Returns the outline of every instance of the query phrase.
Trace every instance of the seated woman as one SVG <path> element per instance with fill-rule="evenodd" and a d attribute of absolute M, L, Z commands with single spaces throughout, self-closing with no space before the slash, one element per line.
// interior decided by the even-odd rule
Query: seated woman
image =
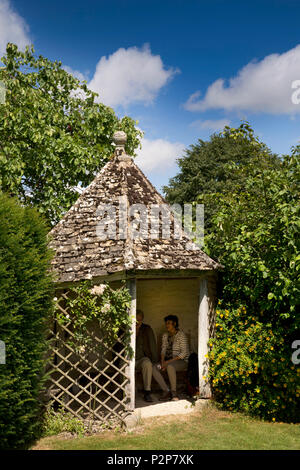
<path fill-rule="evenodd" d="M 174 315 L 169 315 L 164 318 L 167 331 L 162 337 L 161 366 L 162 370 L 167 370 L 171 388 L 171 399 L 174 401 L 179 399 L 176 390 L 176 372 L 187 369 L 189 353 L 188 339 L 184 332 L 178 329 L 178 317 Z M 168 397 L 163 395 L 162 399 L 166 399 Z"/>

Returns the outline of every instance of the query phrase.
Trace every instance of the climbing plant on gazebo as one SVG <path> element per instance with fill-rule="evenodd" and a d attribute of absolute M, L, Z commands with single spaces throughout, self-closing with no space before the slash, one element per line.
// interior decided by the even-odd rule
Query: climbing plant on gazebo
<path fill-rule="evenodd" d="M 114 289 L 105 282 L 99 285 L 95 285 L 90 281 L 81 281 L 78 285 L 74 285 L 69 288 L 69 295 L 66 299 L 66 305 L 67 309 L 63 310 L 57 307 L 57 320 L 60 325 L 68 325 L 71 321 L 73 336 L 68 342 L 77 352 L 83 353 L 93 340 L 89 333 L 91 326 L 97 324 L 100 331 L 105 339 L 105 343 L 99 344 L 99 351 L 104 352 L 105 348 L 109 348 L 114 346 L 122 332 L 124 345 L 126 346 L 126 351 L 131 357 L 132 353 L 130 342 L 131 325 L 132 321 L 129 314 L 131 299 L 130 294 L 123 280 L 121 287 Z"/>

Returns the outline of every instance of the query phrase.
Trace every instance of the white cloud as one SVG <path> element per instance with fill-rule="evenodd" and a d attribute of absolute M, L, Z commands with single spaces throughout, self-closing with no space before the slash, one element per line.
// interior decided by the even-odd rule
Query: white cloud
<path fill-rule="evenodd" d="M 27 45 L 31 43 L 29 36 L 29 28 L 24 19 L 14 10 L 10 4 L 9 0 L 0 0 L 0 57 L 5 53 L 7 43 L 10 42 L 17 44 L 19 48 L 23 49 Z"/>
<path fill-rule="evenodd" d="M 140 102 L 147 104 L 152 103 L 159 91 L 174 75 L 178 71 L 171 68 L 166 69 L 159 55 L 153 55 L 148 45 L 145 45 L 141 50 L 136 47 L 132 47 L 127 49 L 121 48 L 108 57 L 103 56 L 97 64 L 95 73 L 88 87 L 99 94 L 99 101 L 112 107 L 120 105 L 126 106 L 131 103 Z"/>
<path fill-rule="evenodd" d="M 77 70 L 72 69 L 70 66 L 64 65 L 62 68 L 67 72 L 72 75 L 76 78 L 80 80 L 80 81 L 87 80 L 88 78 L 87 74 L 85 74 Z"/>
<path fill-rule="evenodd" d="M 140 168 L 147 173 L 148 172 L 162 172 L 172 167 L 175 162 L 176 158 L 180 157 L 182 153 L 185 148 L 185 145 L 179 142 L 175 142 L 173 143 L 163 139 L 150 140 L 143 138 L 141 142 L 143 147 L 137 151 L 138 156 L 135 159 L 135 161 Z"/>
<path fill-rule="evenodd" d="M 300 112 L 300 104 L 294 104 L 292 101 L 292 94 L 296 91 L 292 89 L 292 84 L 295 80 L 300 79 L 300 44 L 294 48 L 282 54 L 272 54 L 267 56 L 261 61 L 249 63 L 240 70 L 235 77 L 230 78 L 228 85 L 224 79 L 218 79 L 209 86 L 203 99 L 199 99 L 201 94 L 199 91 L 191 95 L 183 107 L 190 111 L 204 111 L 210 109 L 241 110 L 253 112 L 264 112 L 274 114 L 287 114 Z"/>
<path fill-rule="evenodd" d="M 197 120 L 191 123 L 191 127 L 192 126 L 198 129 L 207 129 L 212 131 L 216 131 L 223 130 L 224 127 L 230 125 L 230 121 L 227 119 L 220 119 L 218 120 L 207 120 L 203 121 L 201 120 Z"/>

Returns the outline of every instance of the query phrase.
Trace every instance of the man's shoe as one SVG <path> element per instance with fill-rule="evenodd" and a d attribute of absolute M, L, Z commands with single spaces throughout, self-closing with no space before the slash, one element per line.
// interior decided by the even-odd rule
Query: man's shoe
<path fill-rule="evenodd" d="M 171 401 L 178 401 L 179 399 L 179 398 L 176 392 L 171 392 Z"/>
<path fill-rule="evenodd" d="M 144 400 L 147 402 L 153 402 L 153 400 L 151 396 L 151 392 L 149 391 L 145 391 L 144 394 Z"/>
<path fill-rule="evenodd" d="M 171 399 L 171 393 L 169 391 L 166 391 L 162 392 L 162 393 L 159 399 L 161 401 L 165 401 Z"/>

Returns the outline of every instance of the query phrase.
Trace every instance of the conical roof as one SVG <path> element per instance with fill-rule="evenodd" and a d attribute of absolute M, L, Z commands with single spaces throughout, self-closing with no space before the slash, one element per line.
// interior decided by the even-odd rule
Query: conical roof
<path fill-rule="evenodd" d="M 85 189 L 76 202 L 57 225 L 50 232 L 50 246 L 56 251 L 52 264 L 57 274 L 57 282 L 61 283 L 105 276 L 113 273 L 133 270 L 137 271 L 156 270 L 214 270 L 222 267 L 194 245 L 194 249 L 190 249 L 191 241 L 185 233 L 179 240 L 174 234 L 171 226 L 170 237 L 166 238 L 159 237 L 150 238 L 150 216 L 148 222 L 149 230 L 144 230 L 143 235 L 133 239 L 132 234 L 137 224 L 129 209 L 134 204 L 143 204 L 146 208 L 164 205 L 172 220 L 172 224 L 176 224 L 172 212 L 164 199 L 134 162 L 132 158 L 126 155 L 122 146 L 117 146 L 116 154 L 101 170 L 90 185 Z M 103 236 L 103 220 L 109 221 L 109 227 L 117 229 L 115 235 Z M 125 212 L 120 210 L 120 204 L 126 203 L 127 207 Z M 127 235 L 122 230 L 125 226 L 129 227 Z M 104 210 L 108 208 L 112 209 L 109 216 Z"/>

